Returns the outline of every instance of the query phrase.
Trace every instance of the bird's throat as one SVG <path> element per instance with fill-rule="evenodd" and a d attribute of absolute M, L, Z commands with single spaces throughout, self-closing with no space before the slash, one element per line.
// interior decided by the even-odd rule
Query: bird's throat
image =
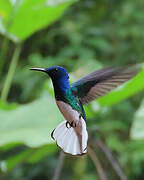
<path fill-rule="evenodd" d="M 66 90 L 70 88 L 69 81 L 69 79 L 63 77 L 63 78 L 58 79 L 53 81 L 54 90 L 56 99 L 62 98 L 66 91 Z"/>

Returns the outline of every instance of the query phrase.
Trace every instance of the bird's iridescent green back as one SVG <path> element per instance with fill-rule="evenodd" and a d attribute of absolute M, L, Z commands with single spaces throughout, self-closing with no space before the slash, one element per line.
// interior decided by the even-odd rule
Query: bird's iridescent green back
<path fill-rule="evenodd" d="M 80 113 L 80 114 L 84 119 L 85 120 L 86 120 L 86 116 L 82 105 L 80 101 L 77 97 L 73 95 L 70 88 L 68 89 L 66 89 L 64 96 L 64 98 L 67 104 L 68 102 L 69 106 L 70 104 L 72 108 Z"/>

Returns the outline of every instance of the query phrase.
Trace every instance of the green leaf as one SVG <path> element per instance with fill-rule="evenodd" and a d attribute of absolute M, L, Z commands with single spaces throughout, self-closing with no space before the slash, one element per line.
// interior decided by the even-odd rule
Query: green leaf
<path fill-rule="evenodd" d="M 12 149 L 21 145 L 23 144 L 17 143 L 11 143 L 9 144 L 4 144 L 4 145 L 0 147 L 0 150 L 4 151 L 8 151 Z"/>
<path fill-rule="evenodd" d="M 56 151 L 57 149 L 55 145 L 53 144 L 48 144 L 50 145 L 46 145 L 39 148 L 29 148 L 23 151 L 18 153 L 18 154 L 11 157 L 4 161 L 5 163 L 5 171 L 7 171 L 15 167 L 19 164 L 20 164 L 24 162 L 32 163 L 36 163 L 46 156 Z"/>
<path fill-rule="evenodd" d="M 8 17 L 8 13 L 9 15 L 12 9 L 12 6 L 10 2 L 10 1 L 5 0 L 1 0 L 0 3 L 0 18 L 7 18 Z"/>
<path fill-rule="evenodd" d="M 17 108 L 18 106 L 18 104 L 16 103 L 7 104 L 6 102 L 2 101 L 0 101 L 0 109 L 8 110 L 12 110 Z"/>
<path fill-rule="evenodd" d="M 6 171 L 7 171 L 15 167 L 16 165 L 17 167 L 17 164 L 21 163 L 27 159 L 31 156 L 34 150 L 32 149 L 28 149 L 22 152 L 17 155 L 13 156 L 7 160 L 5 161 Z"/>
<path fill-rule="evenodd" d="M 0 119 L 2 122 L 0 128 L 0 145 L 2 145 L 14 142 L 17 143 L 23 143 L 26 145 L 33 147 L 37 147 L 46 144 L 52 143 L 54 142 L 51 137 L 51 133 L 54 128 L 58 125 L 63 118 L 58 109 L 56 105 L 55 101 L 53 97 L 47 93 L 40 98 L 40 99 L 33 102 L 27 105 L 23 105 L 14 110 L 9 111 L 1 110 L 0 111 Z"/>
<path fill-rule="evenodd" d="M 130 135 L 132 139 L 137 139 L 141 140 L 139 139 L 144 139 L 144 99 L 140 107 L 136 113 L 135 114 L 134 118 L 134 122 L 133 122 Z"/>
<path fill-rule="evenodd" d="M 0 5 L 0 14 L 2 18 L 1 17 L 0 26 L 0 32 L 5 35 L 7 31 L 8 33 L 8 37 L 14 41 L 17 42 L 22 41 L 29 37 L 30 35 L 39 30 L 46 27 L 58 19 L 64 12 L 68 7 L 68 6 L 72 4 L 75 0 L 20 0 L 22 1 L 16 0 L 16 3 L 12 3 L 11 5 L 9 0 L 1 0 Z"/>
<path fill-rule="evenodd" d="M 97 102 L 98 102 L 100 106 L 108 106 L 113 105 L 120 102 L 121 101 L 139 92 L 144 89 L 144 68 L 136 77 L 124 84 L 125 85 L 120 86 L 113 91 L 102 97 L 97 100 Z"/>
<path fill-rule="evenodd" d="M 36 163 L 44 157 L 49 154 L 54 153 L 57 149 L 55 145 L 53 144 L 48 144 L 50 145 L 46 145 L 37 149 L 28 159 L 27 162 L 30 163 Z"/>

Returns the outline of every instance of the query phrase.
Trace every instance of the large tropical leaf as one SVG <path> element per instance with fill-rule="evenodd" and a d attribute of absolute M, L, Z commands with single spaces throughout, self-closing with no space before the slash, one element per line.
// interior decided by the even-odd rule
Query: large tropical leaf
<path fill-rule="evenodd" d="M 25 39 L 38 30 L 45 27 L 49 25 L 58 19 L 64 12 L 68 6 L 72 4 L 75 0 L 1 0 L 0 3 L 0 33 L 8 35 L 9 38 L 17 42 L 25 40 Z"/>
<path fill-rule="evenodd" d="M 144 99 L 140 107 L 135 114 L 134 119 L 131 130 L 131 134 L 130 134 L 132 139 L 139 139 L 144 140 Z"/>
<path fill-rule="evenodd" d="M 2 145 L 14 142 L 18 142 L 23 143 L 31 147 L 37 147 L 46 144 L 52 143 L 54 142 L 51 137 L 51 133 L 54 128 L 58 125 L 63 118 L 60 114 L 59 110 L 56 106 L 54 98 L 52 98 L 47 92 L 46 95 L 44 95 L 39 99 L 27 105 L 23 105 L 13 110 L 4 110 L 0 109 L 0 140 L 0 145 Z"/>

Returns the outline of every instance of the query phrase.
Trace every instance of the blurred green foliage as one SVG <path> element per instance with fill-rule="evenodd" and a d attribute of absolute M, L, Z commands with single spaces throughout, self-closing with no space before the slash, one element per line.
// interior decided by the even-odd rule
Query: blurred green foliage
<path fill-rule="evenodd" d="M 7 73 L 11 67 L 11 60 L 16 47 L 20 41 L 22 50 L 19 55 L 19 60 L 12 78 L 13 79 L 8 96 L 8 102 L 0 101 L 0 179 L 10 179 L 14 180 L 21 179 L 52 179 L 57 163 L 57 158 L 59 153 L 59 149 L 53 142 L 49 134 L 63 118 L 60 114 L 54 102 L 52 85 L 47 76 L 39 73 L 33 73 L 29 71 L 29 67 L 48 67 L 56 65 L 64 66 L 70 74 L 71 83 L 92 71 L 105 66 L 109 66 L 113 65 L 120 66 L 131 64 L 143 63 L 144 55 L 143 46 L 144 48 L 144 21 L 143 10 L 144 12 L 143 0 L 134 1 L 134 0 L 117 1 L 113 0 L 85 0 L 81 1 L 61 0 L 25 0 L 21 1 L 7 0 L 2 0 L 0 3 L 0 32 L 3 34 L 0 37 L 0 75 L 0 91 L 2 92 L 5 85 L 5 80 Z M 101 163 L 107 179 L 113 180 L 120 179 L 113 170 L 102 150 L 97 144 L 97 140 L 102 140 L 114 155 L 127 177 L 132 180 L 139 179 L 143 179 L 144 173 L 144 132 L 144 124 L 143 120 L 144 114 L 143 92 L 141 91 L 144 87 L 144 69 L 142 72 L 134 79 L 107 95 L 91 103 L 85 108 L 87 116 L 87 122 L 89 134 L 89 144 L 93 146 L 94 151 Z M 86 180 L 100 179 L 89 156 L 84 157 L 74 157 L 66 156 L 60 179 L 82 179 Z M 53 24 L 51 23 L 59 18 L 61 18 Z"/>
<path fill-rule="evenodd" d="M 6 35 L 15 42 L 19 42 L 24 40 L 30 36 L 30 35 L 38 30 L 43 28 L 47 26 L 59 18 L 67 7 L 71 4 L 72 4 L 73 0 L 63 1 L 62 0 L 63 3 L 60 2 L 55 0 L 56 1 L 48 0 L 50 1 L 44 0 L 30 0 L 19 1 L 17 0 L 13 1 L 5 0 L 1 0 L 0 15 L 1 15 L 0 28 L 1 26 L 0 31 L 1 33 Z"/>

